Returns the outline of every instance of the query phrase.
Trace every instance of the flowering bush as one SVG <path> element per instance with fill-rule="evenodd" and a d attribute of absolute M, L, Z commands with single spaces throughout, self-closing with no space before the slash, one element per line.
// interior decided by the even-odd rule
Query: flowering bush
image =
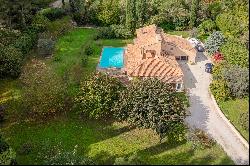
<path fill-rule="evenodd" d="M 219 52 L 217 52 L 213 54 L 212 58 L 215 62 L 219 62 L 223 60 L 224 60 L 224 59 L 223 55 Z"/>

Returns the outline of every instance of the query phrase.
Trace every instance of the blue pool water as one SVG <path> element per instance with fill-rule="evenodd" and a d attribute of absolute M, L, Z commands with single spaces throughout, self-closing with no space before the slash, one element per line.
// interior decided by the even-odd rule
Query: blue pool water
<path fill-rule="evenodd" d="M 112 68 L 110 67 L 122 68 L 123 66 L 123 60 L 124 48 L 120 47 L 104 47 L 102 53 L 102 54 L 99 65 L 100 68 Z"/>

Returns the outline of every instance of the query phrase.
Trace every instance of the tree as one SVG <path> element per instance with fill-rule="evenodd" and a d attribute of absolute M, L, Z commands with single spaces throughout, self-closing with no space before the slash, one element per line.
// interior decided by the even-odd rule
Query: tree
<path fill-rule="evenodd" d="M 137 0 L 136 3 L 136 8 L 135 6 L 136 10 L 136 27 L 138 28 L 143 26 L 145 22 L 145 18 L 146 20 L 145 16 L 147 5 L 147 0 Z"/>
<path fill-rule="evenodd" d="M 224 69 L 223 72 L 224 79 L 226 80 L 227 84 L 228 88 L 229 86 L 231 96 L 235 97 L 240 98 L 247 96 L 249 94 L 248 89 L 249 91 L 249 73 L 248 68 L 242 68 L 238 66 L 231 66 L 231 67 Z"/>
<path fill-rule="evenodd" d="M 113 113 L 111 109 L 113 106 L 115 101 L 117 101 L 119 97 L 119 94 L 124 88 L 121 82 L 116 78 L 111 77 L 106 74 L 98 73 L 91 75 L 88 79 L 87 79 L 82 82 L 80 86 L 80 90 L 75 100 L 76 108 L 78 108 L 79 112 L 83 113 L 89 117 L 92 118 L 96 119 L 105 118 L 109 118 L 113 116 Z"/>
<path fill-rule="evenodd" d="M 190 25 L 191 27 L 195 27 L 197 23 L 197 14 L 199 6 L 199 1 L 201 0 L 192 0 L 191 10 L 190 17 Z"/>
<path fill-rule="evenodd" d="M 22 73 L 20 77 L 21 82 L 23 86 L 22 100 L 23 104 L 27 111 L 28 112 L 24 112 L 29 116 L 33 117 L 44 118 L 50 115 L 50 116 L 61 111 L 65 111 L 65 101 L 66 97 L 65 88 L 66 90 L 65 84 L 61 78 L 55 74 L 53 70 L 44 63 L 38 60 L 32 60 L 31 63 L 27 64 L 24 68 Z"/>
<path fill-rule="evenodd" d="M 126 3 L 126 24 L 127 28 L 131 30 L 132 31 L 134 31 L 136 26 L 136 19 L 135 10 L 136 12 L 135 3 L 136 5 L 135 0 L 127 0 Z"/>
<path fill-rule="evenodd" d="M 185 129 L 184 124 L 184 118 L 186 117 L 185 102 L 183 99 L 183 94 L 175 92 L 171 85 L 166 84 L 155 78 L 148 78 L 150 79 L 135 81 L 128 85 L 127 89 L 121 93 L 119 100 L 116 103 L 113 109 L 116 118 L 123 121 L 124 120 L 133 125 L 137 127 L 146 128 L 150 128 L 156 131 L 156 133 L 160 135 L 160 141 L 166 133 L 170 139 L 182 140 Z"/>
<path fill-rule="evenodd" d="M 198 27 L 199 36 L 200 35 L 208 35 L 206 34 L 210 35 L 213 31 L 214 30 L 216 29 L 216 24 L 210 19 L 207 20 L 202 22 Z"/>
<path fill-rule="evenodd" d="M 222 53 L 223 54 L 226 61 L 230 64 L 234 65 L 238 65 L 242 67 L 248 67 L 249 65 L 249 52 L 245 45 L 235 39 L 231 39 L 233 40 L 228 40 L 220 49 Z"/>
<path fill-rule="evenodd" d="M 220 47 L 225 41 L 225 39 L 222 33 L 218 31 L 216 31 L 212 33 L 208 38 L 205 43 L 205 49 L 207 49 L 207 51 L 209 54 L 210 55 L 214 54 L 215 52 L 219 51 Z"/>

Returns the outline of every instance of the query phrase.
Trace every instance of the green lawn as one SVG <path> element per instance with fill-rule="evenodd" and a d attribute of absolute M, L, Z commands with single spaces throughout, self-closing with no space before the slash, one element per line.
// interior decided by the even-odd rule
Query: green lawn
<path fill-rule="evenodd" d="M 82 119 L 77 118 L 74 111 L 67 115 L 61 115 L 55 118 L 41 123 L 28 121 L 21 117 L 16 119 L 20 120 L 5 122 L 0 131 L 17 153 L 17 160 L 18 164 L 41 164 L 42 160 L 38 156 L 46 156 L 51 148 L 55 146 L 59 146 L 70 151 L 77 145 L 78 155 L 86 155 L 92 158 L 99 164 L 113 164 L 116 157 L 129 156 L 136 152 L 141 160 L 148 164 L 234 164 L 219 146 L 215 145 L 209 149 L 199 149 L 193 150 L 190 142 L 185 142 L 178 144 L 171 144 L 167 142 L 159 143 L 159 138 L 150 130 L 129 129 L 125 124 L 114 122 L 107 122 Z M 124 46 L 133 40 L 99 40 L 95 41 L 90 37 L 97 32 L 93 29 L 88 29 L 78 28 L 60 38 L 56 45 L 56 49 L 52 58 L 48 59 L 44 59 L 47 65 L 51 66 L 57 74 L 63 77 L 68 76 L 69 83 L 67 91 L 74 94 L 79 85 L 78 81 L 87 74 L 95 70 L 103 46 L 114 46 L 119 47 Z M 6 103 L 10 102 L 15 106 L 18 101 L 13 99 L 20 99 L 20 89 L 18 80 L 7 80 L 0 83 L 0 101 Z M 94 51 L 94 55 L 90 56 L 87 65 L 83 67 L 81 63 L 81 54 L 78 54 L 86 43 L 93 45 Z M 26 142 L 30 142 L 33 146 L 31 152 L 26 155 L 18 153 L 20 148 Z M 8 108 L 16 111 L 17 106 Z M 54 61 L 54 57 L 58 57 L 59 61 Z"/>
<path fill-rule="evenodd" d="M 225 115 L 236 128 L 249 143 L 249 131 L 244 129 L 241 125 L 239 120 L 241 113 L 243 113 L 249 111 L 249 104 L 248 99 L 237 99 L 235 100 L 227 100 L 229 101 L 219 103 L 219 105 L 221 109 Z"/>
<path fill-rule="evenodd" d="M 188 31 L 167 31 L 166 33 L 173 35 L 176 35 L 181 36 L 181 34 L 183 38 L 188 38 L 190 36 L 190 32 Z"/>
<path fill-rule="evenodd" d="M 177 144 L 168 144 L 166 141 L 160 144 L 158 136 L 154 134 L 154 132 L 148 129 L 130 129 L 124 123 L 112 122 L 89 121 L 84 119 L 81 120 L 77 118 L 63 116 L 43 123 L 25 122 L 12 125 L 11 127 L 3 128 L 1 132 L 3 132 L 4 136 L 14 149 L 18 152 L 21 145 L 27 142 L 31 143 L 33 146 L 30 154 L 24 155 L 17 153 L 17 162 L 20 164 L 41 164 L 41 159 L 36 156 L 47 155 L 50 148 L 56 146 L 72 151 L 75 146 L 78 145 L 78 155 L 86 155 L 92 158 L 99 164 L 113 164 L 116 157 L 121 157 L 127 155 L 131 155 L 136 151 L 139 159 L 148 164 L 234 164 L 217 144 L 210 149 L 200 150 L 202 149 L 193 150 L 190 142 L 185 142 Z"/>

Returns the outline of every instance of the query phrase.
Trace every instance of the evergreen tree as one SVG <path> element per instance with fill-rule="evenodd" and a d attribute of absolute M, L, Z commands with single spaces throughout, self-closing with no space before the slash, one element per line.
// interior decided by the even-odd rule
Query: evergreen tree
<path fill-rule="evenodd" d="M 147 4 L 147 0 L 137 0 L 136 3 L 136 8 L 135 6 L 136 10 L 136 27 L 139 28 L 137 27 L 142 27 L 144 25 L 145 21 L 146 7 L 147 7 L 146 2 Z"/>
<path fill-rule="evenodd" d="M 199 0 L 192 0 L 191 10 L 190 17 L 190 25 L 191 27 L 195 27 L 197 22 L 197 15 L 199 3 Z"/>
<path fill-rule="evenodd" d="M 136 19 L 135 19 L 136 17 L 135 16 L 136 12 L 135 14 L 136 9 L 135 8 L 135 4 L 136 0 L 127 0 L 126 3 L 126 25 L 129 30 L 134 31 L 135 29 Z"/>

